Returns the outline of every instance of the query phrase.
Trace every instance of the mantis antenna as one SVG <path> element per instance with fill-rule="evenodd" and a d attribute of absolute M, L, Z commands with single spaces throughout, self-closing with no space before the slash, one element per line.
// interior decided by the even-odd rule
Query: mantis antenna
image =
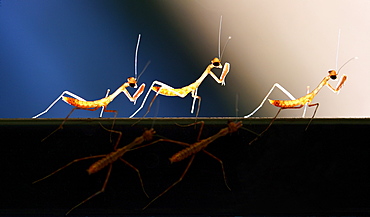
<path fill-rule="evenodd" d="M 222 23 L 222 14 L 220 18 L 219 28 L 218 43 L 218 55 L 221 59 L 220 46 L 221 35 Z"/>
<path fill-rule="evenodd" d="M 240 94 L 236 93 L 235 106 L 235 111 L 236 117 L 238 117 L 239 109 L 239 95 Z"/>
<path fill-rule="evenodd" d="M 220 18 L 219 30 L 218 41 L 218 56 L 220 59 L 221 60 L 222 60 L 222 56 L 225 50 L 227 45 L 231 38 L 231 36 L 229 36 L 222 50 L 222 52 L 220 52 L 220 47 L 221 47 L 220 43 L 221 39 L 222 23 L 222 15 Z"/>
<path fill-rule="evenodd" d="M 348 60 L 338 69 L 338 59 L 339 53 L 340 43 L 341 29 L 339 29 L 338 32 L 338 41 L 337 46 L 336 61 L 336 68 L 335 68 L 337 72 L 337 76 L 338 75 L 341 69 L 348 63 L 353 60 L 358 59 L 358 57 L 353 57 Z"/>
<path fill-rule="evenodd" d="M 135 54 L 135 62 L 134 60 L 135 64 L 135 78 L 137 81 L 137 64 L 138 50 L 140 42 L 141 37 L 141 33 L 140 35 L 139 33 L 136 47 Z"/>
<path fill-rule="evenodd" d="M 145 65 L 143 69 L 140 73 L 137 79 L 136 78 L 137 83 L 139 79 L 144 72 L 147 68 L 151 62 L 150 60 L 149 60 L 146 65 Z"/>
<path fill-rule="evenodd" d="M 338 59 L 339 53 L 340 41 L 341 29 L 339 29 L 338 32 L 338 37 L 337 48 L 336 59 L 336 63 L 335 68 L 337 72 L 339 71 L 337 71 L 338 67 Z"/>

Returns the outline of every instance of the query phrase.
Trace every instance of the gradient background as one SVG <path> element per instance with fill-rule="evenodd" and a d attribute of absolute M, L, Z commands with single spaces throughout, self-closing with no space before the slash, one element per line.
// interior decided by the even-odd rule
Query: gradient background
<path fill-rule="evenodd" d="M 296 97 L 306 95 L 306 86 L 316 87 L 329 70 L 336 68 L 336 59 L 338 30 L 341 29 L 341 35 L 338 66 L 354 56 L 360 57 L 342 69 L 341 74 L 346 74 L 350 77 L 338 96 L 325 87 L 313 101 L 321 103 L 316 117 L 367 117 L 370 113 L 370 0 L 229 0 L 225 1 L 209 0 L 196 1 L 186 0 L 177 1 L 165 0 L 160 1 L 64 0 L 0 0 L 0 118 L 29 118 L 41 112 L 66 89 L 88 100 L 103 98 L 107 89 L 114 90 L 124 83 L 128 77 L 134 76 L 134 54 L 138 33 L 142 34 L 138 60 L 139 73 L 150 59 L 151 63 L 138 83 L 146 83 L 148 87 L 155 79 L 177 88 L 194 82 L 217 53 L 219 18 L 223 15 L 222 47 L 228 36 L 233 36 L 223 56 L 223 62 L 230 62 L 231 70 L 226 79 L 226 86 L 221 86 L 208 76 L 197 91 L 202 98 L 200 117 L 225 117 L 244 116 L 256 108 L 274 83 L 278 82 Z M 190 95 L 185 98 L 159 96 L 147 117 L 195 117 L 190 112 L 192 100 Z M 107 108 L 118 110 L 118 117 L 128 117 L 140 106 L 143 95 L 134 106 L 122 93 Z M 72 107 L 61 101 L 40 118 L 64 118 Z M 267 103 L 253 117 L 270 117 L 275 115 L 277 108 Z M 98 117 L 100 112 L 77 111 L 70 117 Z M 296 111 L 283 111 L 280 116 L 300 117 L 302 110 Z M 288 99 L 277 89 L 271 99 Z M 141 117 L 146 111 L 149 102 L 136 117 Z M 312 115 L 313 109 L 309 109 L 307 116 Z M 213 70 L 218 76 L 221 70 Z M 114 115 L 105 113 L 104 118 Z M 130 89 L 131 94 L 136 90 Z"/>

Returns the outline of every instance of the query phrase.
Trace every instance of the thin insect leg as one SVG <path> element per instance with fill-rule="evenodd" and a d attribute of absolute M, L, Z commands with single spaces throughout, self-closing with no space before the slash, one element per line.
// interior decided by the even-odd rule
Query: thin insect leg
<path fill-rule="evenodd" d="M 137 172 L 141 185 L 142 189 L 144 193 L 147 197 L 148 199 L 149 197 L 145 190 L 143 182 L 141 176 L 140 171 L 135 167 L 131 164 L 125 160 L 121 158 L 120 159 L 120 160 L 133 169 Z"/>
<path fill-rule="evenodd" d="M 191 165 L 194 159 L 195 155 L 193 155 L 190 160 L 186 168 L 180 178 L 160 194 L 147 204 L 143 209 L 144 210 L 156 200 L 167 192 L 173 187 L 177 184 L 182 181 L 183 178 L 187 172 Z"/>
<path fill-rule="evenodd" d="M 197 121 L 199 122 L 195 122 L 190 124 L 185 125 L 181 125 L 176 123 L 177 126 L 182 127 L 187 127 L 200 124 L 201 126 L 197 137 L 197 141 L 200 141 L 200 137 L 204 126 L 204 121 Z"/>
<path fill-rule="evenodd" d="M 249 114 L 245 116 L 244 117 L 244 118 L 248 118 L 258 111 L 263 105 L 268 98 L 269 95 L 271 94 L 275 87 L 279 88 L 282 92 L 288 96 L 291 100 L 295 100 L 295 98 L 285 89 L 279 84 L 277 83 L 275 83 L 265 97 L 262 101 L 260 105 L 252 112 Z"/>
<path fill-rule="evenodd" d="M 118 114 L 119 113 L 115 110 L 108 110 L 104 109 L 105 112 L 111 112 L 115 113 L 112 124 L 111 130 L 112 130 L 110 134 L 110 142 L 112 142 L 112 132 L 119 132 L 117 131 L 113 131 L 114 126 L 115 124 L 116 118 Z M 118 143 L 117 142 L 115 147 L 117 147 Z"/>
<path fill-rule="evenodd" d="M 94 155 L 96 156 L 92 156 L 76 159 L 74 160 L 62 167 L 58 169 L 46 176 L 31 183 L 34 184 L 47 178 L 53 175 L 67 167 L 73 164 L 74 163 L 84 160 L 96 158 L 101 158 L 107 156 L 105 155 Z"/>
<path fill-rule="evenodd" d="M 203 130 L 204 125 L 204 121 L 197 122 L 202 125 L 200 126 L 202 127 L 200 127 L 197 139 L 197 141 L 200 141 L 200 137 Z"/>
<path fill-rule="evenodd" d="M 306 103 L 304 106 L 304 110 L 302 116 L 303 119 L 305 116 L 308 104 Z M 309 92 L 310 86 L 307 86 L 306 90 L 306 94 L 309 94 L 310 90 Z"/>
<path fill-rule="evenodd" d="M 143 107 L 149 95 L 152 90 L 152 88 L 154 85 L 158 85 L 162 87 L 168 88 L 169 89 L 173 89 L 173 88 L 161 82 L 157 81 L 153 81 L 149 89 L 148 90 L 148 91 L 144 98 L 142 103 L 138 109 L 128 118 L 130 118 L 134 117 Z"/>
<path fill-rule="evenodd" d="M 241 127 L 239 128 L 247 131 L 257 136 L 261 135 L 249 129 L 244 127 Z"/>
<path fill-rule="evenodd" d="M 145 116 L 149 113 L 152 106 L 159 93 L 156 93 L 152 100 L 151 101 L 148 107 L 147 111 L 143 116 L 143 117 L 147 117 Z"/>
<path fill-rule="evenodd" d="M 101 190 L 98 191 L 92 195 L 75 206 L 70 209 L 66 214 L 67 215 L 73 210 L 89 200 L 96 196 L 105 191 L 106 186 L 111 173 L 112 168 L 112 164 L 110 164 L 109 167 L 107 175 L 103 185 L 101 189 Z"/>
<path fill-rule="evenodd" d="M 345 81 L 347 80 L 347 76 L 345 75 L 343 75 L 340 80 L 337 84 L 336 88 L 334 88 L 331 84 L 327 83 L 327 87 L 332 91 L 335 93 L 339 93 L 340 89 L 344 86 Z"/>
<path fill-rule="evenodd" d="M 140 148 L 146 147 L 153 144 L 160 142 L 166 142 L 173 143 L 185 146 L 191 146 L 190 144 L 183 142 L 173 140 L 169 139 L 160 139 L 158 140 L 157 140 L 153 142 L 139 147 L 131 150 L 134 150 Z"/>
<path fill-rule="evenodd" d="M 253 140 L 248 144 L 250 145 L 257 140 L 258 140 L 258 138 L 262 136 L 271 126 L 276 119 L 278 115 L 283 108 L 280 108 L 275 116 L 270 123 L 266 129 L 262 132 Z"/>
<path fill-rule="evenodd" d="M 222 73 L 219 79 L 212 71 L 209 71 L 209 73 L 214 80 L 218 83 L 221 83 L 222 86 L 225 86 L 225 79 L 228 73 L 229 73 L 230 67 L 230 65 L 227 61 L 224 65 Z"/>
<path fill-rule="evenodd" d="M 204 152 L 219 162 L 221 165 L 223 175 L 225 184 L 227 188 L 231 191 L 231 189 L 228 184 L 227 181 L 225 172 L 224 167 L 222 160 L 221 160 L 212 154 L 205 150 L 202 151 Z"/>
<path fill-rule="evenodd" d="M 131 95 L 128 91 L 127 89 L 122 90 L 123 92 L 130 101 L 134 103 L 135 106 L 137 98 L 141 96 L 141 95 L 144 91 L 145 87 L 145 83 L 142 83 L 138 89 L 134 94 L 132 97 Z"/>
<path fill-rule="evenodd" d="M 103 106 L 101 112 L 99 116 L 101 118 L 103 114 L 105 107 L 106 106 Z M 108 88 L 106 93 L 105 98 L 109 95 L 110 89 L 109 90 Z"/>
<path fill-rule="evenodd" d="M 137 121 L 130 126 L 133 126 L 135 125 L 142 120 L 144 118 L 145 118 L 148 113 L 149 113 L 152 106 L 154 102 L 158 95 L 158 93 L 156 93 L 156 94 L 151 101 L 149 105 L 146 113 Z"/>
<path fill-rule="evenodd" d="M 117 148 L 122 136 L 122 132 L 121 131 L 117 131 L 110 129 L 105 128 L 99 121 L 100 126 L 105 130 L 111 133 L 110 136 L 112 133 L 116 133 L 118 134 L 118 138 L 114 147 L 114 150 L 117 150 Z"/>
<path fill-rule="evenodd" d="M 201 98 L 201 97 L 197 95 L 198 88 L 197 87 L 195 91 L 192 91 L 193 102 L 192 104 L 191 113 L 193 113 L 194 109 L 194 107 L 196 99 L 198 99 L 198 106 L 196 114 L 196 116 L 197 118 L 200 110 Z"/>
<path fill-rule="evenodd" d="M 40 141 L 42 142 L 52 135 L 60 129 L 63 129 L 63 126 L 66 121 L 73 112 L 77 109 L 79 108 L 75 107 L 74 107 L 66 117 L 58 128 L 57 128 L 51 133 Z"/>
<path fill-rule="evenodd" d="M 77 109 L 87 110 L 90 111 L 94 111 L 100 108 L 98 107 L 90 109 L 88 108 L 84 108 L 74 107 L 71 111 L 63 121 L 60 126 L 47 136 L 40 141 L 42 142 L 46 140 L 46 139 L 56 132 L 61 129 L 63 129 L 63 126 L 66 121 L 73 112 Z M 116 117 L 118 112 L 115 110 L 110 110 L 104 109 L 104 112 L 114 112 L 115 114 L 114 118 L 115 117 Z M 112 130 L 115 122 L 115 118 L 112 125 Z"/>
<path fill-rule="evenodd" d="M 68 91 L 63 91 L 61 95 L 54 101 L 51 104 L 47 109 L 37 115 L 31 118 L 37 118 L 42 115 L 49 111 L 54 105 L 56 103 L 61 99 L 64 95 L 65 94 L 69 95 L 81 101 L 86 101 L 86 100 L 80 97 L 79 96 Z"/>
<path fill-rule="evenodd" d="M 313 115 L 310 120 L 306 128 L 305 129 L 306 132 L 315 115 L 319 106 L 319 103 L 316 103 L 314 104 L 307 105 L 310 107 L 315 106 L 316 107 L 314 111 Z"/>
<path fill-rule="evenodd" d="M 191 113 L 195 112 L 194 111 L 194 108 L 195 102 L 197 98 L 197 94 L 198 88 L 196 88 L 193 92 L 192 90 L 193 103 L 192 101 Z"/>

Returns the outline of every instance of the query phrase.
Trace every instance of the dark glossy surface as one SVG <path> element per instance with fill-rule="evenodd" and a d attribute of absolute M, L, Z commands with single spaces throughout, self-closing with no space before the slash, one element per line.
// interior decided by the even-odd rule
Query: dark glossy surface
<path fill-rule="evenodd" d="M 370 147 L 367 133 L 370 128 L 370 119 L 314 119 L 307 131 L 304 131 L 309 119 L 278 119 L 264 135 L 250 146 L 247 144 L 256 137 L 242 128 L 236 133 L 220 138 L 205 149 L 223 161 L 226 175 L 231 191 L 226 188 L 219 162 L 203 153 L 199 153 L 182 181 L 143 211 L 141 210 L 147 203 L 179 178 L 187 165 L 188 161 L 170 164 L 168 158 L 183 148 L 181 145 L 163 142 L 127 153 L 122 157 L 140 170 L 145 188 L 151 199 L 146 198 L 141 188 L 136 172 L 120 161 L 114 163 L 112 172 L 105 192 L 99 195 L 72 211 L 70 215 L 157 215 L 161 214 L 222 215 L 266 215 L 289 214 L 316 215 L 320 214 L 353 215 L 369 214 L 370 208 Z M 2 190 L 0 196 L 0 215 L 34 215 L 63 216 L 68 210 L 100 189 L 106 176 L 106 169 L 89 176 L 86 170 L 96 159 L 81 161 L 38 183 L 32 184 L 35 180 L 39 179 L 75 159 L 95 155 L 106 154 L 112 151 L 117 135 L 112 135 L 113 144 L 110 140 L 110 134 L 100 126 L 99 122 L 109 129 L 113 119 L 68 119 L 63 129 L 50 136 L 46 141 L 39 141 L 59 126 L 63 119 L 0 119 L 1 138 Z M 143 133 L 145 128 L 154 128 L 159 136 L 179 141 L 191 143 L 195 142 L 198 134 L 199 127 L 182 127 L 175 125 L 193 123 L 195 119 L 167 119 L 145 119 L 132 126 L 138 119 L 117 119 L 114 129 L 123 133 L 119 147 L 124 146 Z M 202 119 L 205 123 L 201 138 L 207 138 L 227 126 L 227 121 L 235 118 L 210 118 Z M 267 126 L 271 119 L 242 119 L 244 127 L 259 133 Z"/>

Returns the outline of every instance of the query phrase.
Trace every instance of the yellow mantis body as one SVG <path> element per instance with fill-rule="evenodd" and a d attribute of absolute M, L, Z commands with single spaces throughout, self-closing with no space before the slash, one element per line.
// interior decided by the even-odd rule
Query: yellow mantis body
<path fill-rule="evenodd" d="M 276 86 L 289 96 L 291 96 L 291 100 L 269 100 L 270 104 L 280 108 L 276 115 L 265 130 L 257 137 L 252 141 L 248 144 L 251 144 L 259 138 L 263 133 L 267 131 L 274 121 L 282 109 L 297 109 L 301 108 L 306 105 L 310 107 L 315 106 L 314 112 L 306 128 L 306 131 L 312 121 L 318 109 L 319 103 L 311 103 L 314 98 L 324 86 L 326 86 L 335 93 L 339 92 L 347 79 L 347 75 L 343 75 L 335 88 L 329 83 L 328 84 L 329 80 L 337 80 L 338 73 L 334 70 L 329 70 L 328 73 L 330 74 L 323 78 L 323 79 L 319 84 L 313 91 L 302 97 L 295 99 L 290 93 L 277 83 L 275 83 L 261 103 L 253 112 L 243 118 L 247 118 L 254 114 L 258 109 L 262 107 L 263 103 L 267 100 L 267 98 L 271 93 Z M 354 57 L 347 61 L 341 68 L 345 65 L 350 61 L 358 57 Z M 305 112 L 304 110 L 303 117 L 304 117 Z"/>
<path fill-rule="evenodd" d="M 225 85 L 225 78 L 229 71 L 230 67 L 229 63 L 226 62 L 221 75 L 219 79 L 211 70 L 214 68 L 222 68 L 222 65 L 219 59 L 216 56 L 207 67 L 200 77 L 193 83 L 187 86 L 180 88 L 174 88 L 162 82 L 158 81 L 153 81 L 141 105 L 130 117 L 131 118 L 135 116 L 143 107 L 151 90 L 157 93 L 151 102 L 151 103 L 146 114 L 144 116 L 150 111 L 151 106 L 158 94 L 168 96 L 177 96 L 183 98 L 187 96 L 190 92 L 193 98 L 193 102 L 191 110 L 192 114 L 194 111 L 195 100 L 199 99 L 198 106 L 197 114 L 198 116 L 200 105 L 201 97 L 197 95 L 198 88 L 206 77 L 210 75 L 214 78 L 216 82 L 221 83 L 221 85 Z"/>
<path fill-rule="evenodd" d="M 135 104 L 137 99 L 143 92 L 145 88 L 144 82 L 134 94 L 133 96 L 129 93 L 127 89 L 128 87 L 137 88 L 137 79 L 133 77 L 129 77 L 126 82 L 122 85 L 114 92 L 110 95 L 98 100 L 91 101 L 87 101 L 83 98 L 69 91 L 63 91 L 61 95 L 57 99 L 51 103 L 52 104 L 42 112 L 32 117 L 33 118 L 37 118 L 47 112 L 61 99 L 65 102 L 70 105 L 75 106 L 75 107 L 70 113 L 67 117 L 68 118 L 72 112 L 76 109 L 82 109 L 87 110 L 94 111 L 100 108 L 107 112 L 113 112 L 118 113 L 114 110 L 106 110 L 106 108 L 110 102 L 112 102 L 120 93 L 124 93 L 129 100 Z M 135 63 L 135 75 L 136 73 L 136 67 L 137 69 L 136 63 L 138 46 L 140 41 L 141 35 L 139 34 L 138 40 L 136 48 Z M 68 95 L 72 97 L 64 96 Z M 100 116 L 101 118 L 102 114 L 101 112 Z"/>
<path fill-rule="evenodd" d="M 99 116 L 102 117 L 103 112 L 111 112 L 115 113 L 115 118 L 118 112 L 115 110 L 110 110 L 106 109 L 107 107 L 119 94 L 124 93 L 129 100 L 135 104 L 137 99 L 139 98 L 144 91 L 145 85 L 143 82 L 132 97 L 127 89 L 128 87 L 137 88 L 137 78 L 131 77 L 129 77 L 126 82 L 119 87 L 116 91 L 109 95 L 110 90 L 108 89 L 106 97 L 96 100 L 88 101 L 81 97 L 69 91 L 63 91 L 61 95 L 57 99 L 53 101 L 47 109 L 32 118 L 37 118 L 47 112 L 61 99 L 68 104 L 74 106 L 74 107 L 66 117 L 63 121 L 59 127 L 42 140 L 43 141 L 60 129 L 62 129 L 65 122 L 73 112 L 77 109 L 81 109 L 85 110 L 94 111 L 100 108 L 103 108 Z M 139 33 L 136 49 L 135 58 L 135 77 L 137 73 L 137 55 L 139 43 L 141 36 Z M 112 128 L 113 128 L 114 123 L 113 121 Z M 67 95 L 72 97 L 65 96 Z"/>
<path fill-rule="evenodd" d="M 175 88 L 162 82 L 157 80 L 153 81 L 141 105 L 130 117 L 131 118 L 135 116 L 143 107 L 150 93 L 150 91 L 154 91 L 156 94 L 152 100 L 144 117 L 149 113 L 151 106 L 158 95 L 171 96 L 175 96 L 183 98 L 187 96 L 190 92 L 193 99 L 191 110 L 193 114 L 194 110 L 195 101 L 198 100 L 198 107 L 197 111 L 196 116 L 198 116 L 201 101 L 201 97 L 197 95 L 198 88 L 207 76 L 210 75 L 215 81 L 223 86 L 225 85 L 225 79 L 230 69 L 230 64 L 226 62 L 223 67 L 220 60 L 221 56 L 219 50 L 219 58 L 215 57 L 207 67 L 199 78 L 194 82 L 189 85 L 185 86 L 181 88 Z M 211 70 L 215 68 L 219 68 L 219 69 L 223 68 L 222 74 L 219 79 Z M 221 18 L 220 23 L 219 38 L 220 42 L 220 37 L 222 17 Z M 227 43 L 231 38 L 229 36 Z"/>

